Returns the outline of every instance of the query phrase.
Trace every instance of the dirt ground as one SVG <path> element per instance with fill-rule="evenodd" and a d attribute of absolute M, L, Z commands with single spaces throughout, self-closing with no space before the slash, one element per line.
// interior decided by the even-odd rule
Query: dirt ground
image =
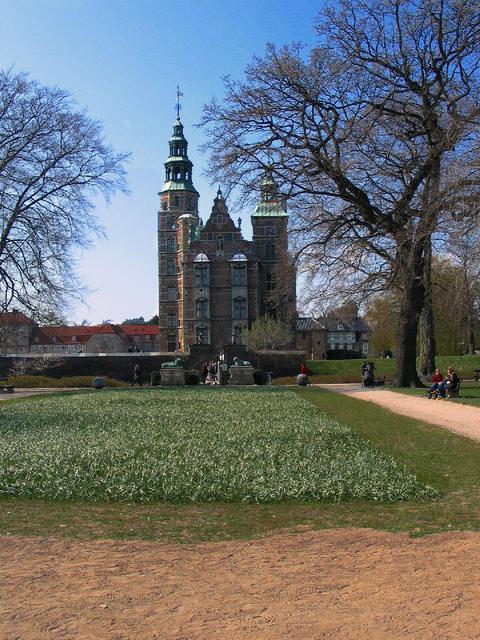
<path fill-rule="evenodd" d="M 475 440 L 480 441 L 480 408 L 445 400 L 431 400 L 427 398 L 401 394 L 380 388 L 363 388 L 358 384 L 319 384 L 315 386 L 377 404 L 393 412 L 437 425 Z"/>
<path fill-rule="evenodd" d="M 467 640 L 480 637 L 480 582 L 479 577 L 480 533 L 438 534 L 418 539 L 368 530 L 342 530 L 312 531 L 245 542 L 211 543 L 177 546 L 146 542 L 74 541 L 4 537 L 0 539 L 0 637 L 4 640 L 41 640 L 45 638 L 139 640 L 259 640 L 390 639 L 394 638 Z"/>
<path fill-rule="evenodd" d="M 480 638 L 480 532 L 453 532 L 412 539 L 405 535 L 358 529 L 314 531 L 297 526 L 297 532 L 244 542 L 167 545 L 152 542 L 84 541 L 0 536 L 0 640 L 40 640 L 53 638 L 73 640 L 288 640 L 362 639 L 466 640 Z M 435 423 L 480 440 L 480 409 L 402 396 L 383 390 L 368 391 L 341 384 L 337 390 L 378 403 L 394 411 Z"/>

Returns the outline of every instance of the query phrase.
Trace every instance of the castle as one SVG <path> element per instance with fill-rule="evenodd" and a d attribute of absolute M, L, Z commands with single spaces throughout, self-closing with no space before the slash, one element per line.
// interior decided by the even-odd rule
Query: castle
<path fill-rule="evenodd" d="M 192 163 L 188 157 L 188 143 L 184 135 L 183 128 L 178 113 L 169 142 L 169 155 L 165 165 L 165 181 L 160 194 L 160 209 L 158 214 L 159 332 L 159 351 L 187 351 L 192 344 L 210 345 L 212 353 L 219 353 L 226 344 L 242 344 L 244 333 L 258 317 L 267 314 L 291 324 L 295 322 L 296 307 L 295 278 L 293 269 L 289 267 L 287 228 L 288 216 L 284 200 L 268 168 L 260 186 L 260 201 L 251 216 L 253 234 L 251 242 L 242 237 L 240 218 L 236 226 L 230 215 L 220 188 L 214 201 L 210 216 L 204 226 L 199 217 L 198 206 L 199 195 L 192 182 Z"/>

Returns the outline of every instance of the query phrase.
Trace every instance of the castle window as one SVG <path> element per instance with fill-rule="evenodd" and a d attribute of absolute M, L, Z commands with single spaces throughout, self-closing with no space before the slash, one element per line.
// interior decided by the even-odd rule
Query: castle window
<path fill-rule="evenodd" d="M 188 197 L 188 210 L 191 210 L 193 207 L 192 202 L 192 198 L 190 197 Z"/>
<path fill-rule="evenodd" d="M 266 273 L 266 290 L 269 291 L 273 291 L 275 288 L 275 279 L 273 274 L 271 273 Z"/>
<path fill-rule="evenodd" d="M 177 299 L 177 287 L 173 285 L 171 285 L 167 287 L 167 301 L 176 301 Z"/>
<path fill-rule="evenodd" d="M 245 286 L 246 282 L 246 270 L 245 266 L 235 266 L 233 269 L 233 285 L 236 286 Z"/>
<path fill-rule="evenodd" d="M 166 225 L 167 229 L 172 230 L 176 229 L 176 217 L 174 216 L 167 216 L 166 221 Z"/>
<path fill-rule="evenodd" d="M 167 261 L 167 275 L 176 275 L 176 264 L 174 259 L 172 258 L 168 258 Z"/>
<path fill-rule="evenodd" d="M 216 241 L 216 248 L 218 253 L 223 253 L 224 247 L 223 239 L 223 235 L 218 235 Z"/>
<path fill-rule="evenodd" d="M 245 298 L 241 297 L 238 297 L 234 299 L 234 318 L 237 319 L 242 319 L 246 318 L 246 302 Z"/>
<path fill-rule="evenodd" d="M 177 338 L 176 334 L 169 334 L 167 337 L 167 350 L 170 352 L 175 352 L 177 349 Z"/>
<path fill-rule="evenodd" d="M 195 287 L 203 287 L 208 286 L 208 265 L 202 264 L 195 267 Z"/>
<path fill-rule="evenodd" d="M 174 205 L 175 207 L 179 207 L 180 205 L 180 197 L 176 195 L 175 197 L 174 195 Z M 178 172 L 176 178 L 179 179 L 180 175 Z"/>
<path fill-rule="evenodd" d="M 168 314 L 167 317 L 167 324 L 168 328 L 177 328 L 178 324 L 177 314 Z"/>
<path fill-rule="evenodd" d="M 270 242 L 265 244 L 265 259 L 268 260 L 274 260 L 276 256 L 275 244 Z"/>
<path fill-rule="evenodd" d="M 176 241 L 175 237 L 171 236 L 168 236 L 166 240 L 166 251 L 169 252 L 174 252 L 177 250 Z"/>
<path fill-rule="evenodd" d="M 208 333 L 208 328 L 204 326 L 198 326 L 196 330 L 196 340 L 197 344 L 208 344 L 209 340 Z"/>
<path fill-rule="evenodd" d="M 265 226 L 264 232 L 265 236 L 274 236 L 275 234 L 275 227 L 271 226 L 267 226 L 266 228 Z"/>
<path fill-rule="evenodd" d="M 204 298 L 201 298 L 196 300 L 195 309 L 196 307 L 196 318 L 199 318 L 204 319 L 208 318 L 208 299 Z"/>

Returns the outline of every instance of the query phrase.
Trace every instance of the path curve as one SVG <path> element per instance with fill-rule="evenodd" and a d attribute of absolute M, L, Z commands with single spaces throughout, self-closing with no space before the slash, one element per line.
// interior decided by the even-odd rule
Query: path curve
<path fill-rule="evenodd" d="M 480 408 L 461 404 L 447 400 L 441 400 L 437 401 L 426 398 L 402 394 L 381 388 L 367 389 L 358 384 L 317 384 L 312 386 L 318 387 L 379 405 L 393 412 L 439 426 L 477 441 L 480 441 Z"/>

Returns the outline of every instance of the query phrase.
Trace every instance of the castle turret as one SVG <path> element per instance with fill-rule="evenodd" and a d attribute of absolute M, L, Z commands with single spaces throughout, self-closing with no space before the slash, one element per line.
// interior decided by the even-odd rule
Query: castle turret
<path fill-rule="evenodd" d="M 188 157 L 188 143 L 183 132 L 183 127 L 177 110 L 177 117 L 173 127 L 173 133 L 169 141 L 169 155 L 165 164 L 165 181 L 160 194 L 160 209 L 158 215 L 158 231 L 159 261 L 158 265 L 159 281 L 159 307 L 160 351 L 175 351 L 183 347 L 179 340 L 180 321 L 184 314 L 179 312 L 183 305 L 183 292 L 182 288 L 183 278 L 178 277 L 182 272 L 186 249 L 187 234 L 184 230 L 185 224 L 182 224 L 182 238 L 179 240 L 179 217 L 189 214 L 189 235 L 193 236 L 198 225 L 198 201 L 199 195 L 193 184 L 192 177 L 193 164 Z"/>
<path fill-rule="evenodd" d="M 251 217 L 253 233 L 252 237 L 255 254 L 258 264 L 259 315 L 269 315 L 290 323 L 295 314 L 296 301 L 295 284 L 295 275 L 291 261 L 288 254 L 288 216 L 285 199 L 272 175 L 272 168 L 268 165 L 260 186 L 260 200 Z"/>

